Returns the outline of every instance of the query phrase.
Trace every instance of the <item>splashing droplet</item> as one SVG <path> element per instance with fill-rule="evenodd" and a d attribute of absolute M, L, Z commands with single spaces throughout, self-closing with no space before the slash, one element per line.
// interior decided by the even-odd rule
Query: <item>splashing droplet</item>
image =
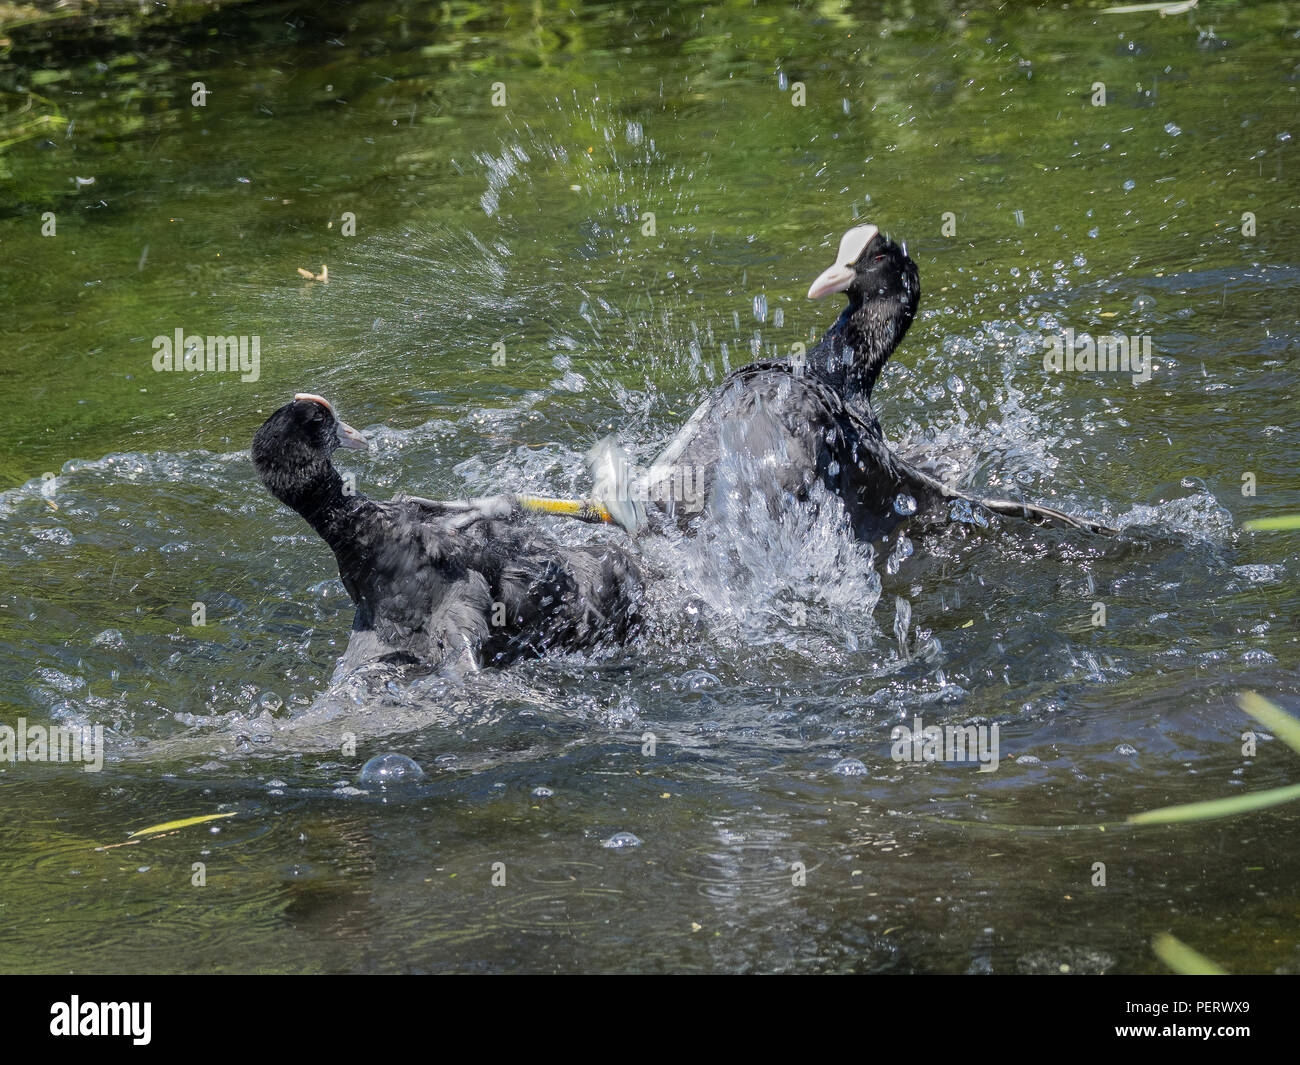
<path fill-rule="evenodd" d="M 897 596 L 895 601 L 896 611 L 894 625 L 894 632 L 899 643 L 900 653 L 904 658 L 908 657 L 906 648 L 907 632 L 910 626 L 912 611 L 909 601 Z"/>

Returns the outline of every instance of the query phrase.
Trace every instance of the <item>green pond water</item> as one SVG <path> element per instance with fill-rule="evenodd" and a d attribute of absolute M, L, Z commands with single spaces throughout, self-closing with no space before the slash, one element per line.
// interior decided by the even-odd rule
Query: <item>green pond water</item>
<path fill-rule="evenodd" d="M 1207 2 L 1184 14 L 1103 14 L 1101 5 L 751 4 L 235 4 L 43 17 L 9 6 L 0 33 L 0 304 L 7 332 L 0 368 L 0 724 L 104 728 L 103 767 L 0 760 L 0 972 L 530 971 L 1159 972 L 1150 939 L 1169 931 L 1235 972 L 1298 972 L 1300 806 L 1172 827 L 1126 825 L 1132 813 L 1300 781 L 1300 758 L 1241 713 L 1236 696 L 1251 689 L 1300 714 L 1298 535 L 1243 531 L 1243 521 L 1300 512 L 1297 339 L 1300 314 L 1300 20 L 1291 4 Z M 451 497 L 514 490 L 582 494 L 585 449 L 610 432 L 645 462 L 730 369 L 819 335 L 839 309 L 803 296 L 857 219 L 904 239 L 922 274 L 922 312 L 875 391 L 886 434 L 902 450 L 955 457 L 969 487 L 1036 500 L 1121 527 L 1107 540 L 1000 519 L 989 529 L 956 522 L 887 562 L 846 539 L 829 512 L 715 522 L 696 542 L 643 545 L 655 573 L 648 632 L 631 646 L 456 678 L 330 684 L 352 616 L 328 549 L 257 484 L 246 451 L 258 424 L 295 391 L 323 393 L 374 445 L 348 462 L 363 492 Z M 925 724 L 999 727 L 998 769 L 892 758 L 891 729 Z M 1047 342 L 1064 333 L 1150 338 L 1151 375 L 1045 370 Z M 155 372 L 155 339 L 184 335 L 257 337 L 256 372 Z M 404 791 L 357 786 L 362 762 L 390 750 L 417 760 L 428 778 Z M 235 815 L 128 842 L 142 827 L 220 812 Z M 567 524 L 552 531 L 567 543 L 619 535 Z"/>

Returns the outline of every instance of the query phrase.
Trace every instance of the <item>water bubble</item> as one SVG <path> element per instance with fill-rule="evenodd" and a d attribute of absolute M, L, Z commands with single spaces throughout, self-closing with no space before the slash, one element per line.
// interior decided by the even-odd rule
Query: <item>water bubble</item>
<path fill-rule="evenodd" d="M 1124 181 L 1122 187 L 1126 191 L 1132 191 L 1136 186 L 1136 181 L 1129 179 Z"/>
<path fill-rule="evenodd" d="M 1131 308 L 1133 311 L 1138 312 L 1148 310 L 1156 305 L 1156 300 L 1152 297 L 1148 295 L 1140 295 L 1134 299 Z"/>
<path fill-rule="evenodd" d="M 618 832 L 609 838 L 602 841 L 601 846 L 607 849 L 619 849 L 639 847 L 643 841 L 630 832 Z"/>
<path fill-rule="evenodd" d="M 274 714 L 280 710 L 283 706 L 283 701 L 275 692 L 265 692 L 257 699 L 257 705 L 259 710 L 266 713 Z"/>
<path fill-rule="evenodd" d="M 123 635 L 119 630 L 110 628 L 103 631 L 94 637 L 91 642 L 94 646 L 100 646 L 115 649 L 123 649 L 125 646 L 125 641 Z"/>
<path fill-rule="evenodd" d="M 721 687 L 721 682 L 718 677 L 704 670 L 689 670 L 681 676 L 681 684 L 689 691 L 698 692 Z"/>
<path fill-rule="evenodd" d="M 914 497 L 906 493 L 900 493 L 895 498 L 893 502 L 893 507 L 896 514 L 904 516 L 915 514 L 917 510 L 917 503 Z"/>
<path fill-rule="evenodd" d="M 855 758 L 844 758 L 837 762 L 831 771 L 843 776 L 868 776 L 868 769 L 863 762 Z"/>
<path fill-rule="evenodd" d="M 425 779 L 425 773 L 414 760 L 404 755 L 390 752 L 373 757 L 364 764 L 357 777 L 358 784 L 364 787 L 378 786 L 384 788 L 404 786 L 421 782 Z"/>
<path fill-rule="evenodd" d="M 538 786 L 532 790 L 531 795 L 537 798 L 548 798 L 554 796 L 554 791 L 550 788 L 543 786 Z"/>
<path fill-rule="evenodd" d="M 1115 753 L 1125 756 L 1133 756 L 1139 753 L 1135 747 L 1126 743 L 1121 743 L 1114 748 Z"/>

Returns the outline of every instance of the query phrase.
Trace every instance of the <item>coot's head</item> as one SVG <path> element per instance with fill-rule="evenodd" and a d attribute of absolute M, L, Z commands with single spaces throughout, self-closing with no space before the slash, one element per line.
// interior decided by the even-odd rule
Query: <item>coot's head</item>
<path fill-rule="evenodd" d="M 920 289 L 917 267 L 903 248 L 879 232 L 875 225 L 865 224 L 851 229 L 843 236 L 835 262 L 814 281 L 808 292 L 808 298 L 815 299 L 834 293 L 843 292 L 848 296 L 851 307 L 876 302 L 893 304 L 897 309 L 896 313 L 910 324 L 919 303 Z"/>
<path fill-rule="evenodd" d="M 261 480 L 277 499 L 301 513 L 318 495 L 329 490 L 338 478 L 330 459 L 338 447 L 364 449 L 369 446 L 359 432 L 339 419 L 330 403 L 318 395 L 300 393 L 290 402 L 273 413 L 255 434 L 252 446 L 252 460 Z"/>
<path fill-rule="evenodd" d="M 880 233 L 876 225 L 864 224 L 849 230 L 842 238 L 835 263 L 818 277 L 808 291 L 809 298 L 816 299 L 838 291 L 846 294 L 849 304 L 818 347 L 822 349 L 819 366 L 846 396 L 864 396 L 869 399 L 878 374 L 913 322 L 920 299 L 919 273 L 905 249 Z"/>

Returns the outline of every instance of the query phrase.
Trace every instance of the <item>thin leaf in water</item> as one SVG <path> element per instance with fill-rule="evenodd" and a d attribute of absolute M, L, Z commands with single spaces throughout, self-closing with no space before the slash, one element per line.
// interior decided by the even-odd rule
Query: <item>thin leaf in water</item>
<path fill-rule="evenodd" d="M 1229 975 L 1224 969 L 1170 934 L 1156 935 L 1153 941 L 1153 949 L 1159 959 L 1166 965 L 1180 975 Z"/>
<path fill-rule="evenodd" d="M 1295 752 L 1300 754 L 1300 721 L 1288 714 L 1275 704 L 1254 692 L 1246 692 L 1239 696 L 1238 700 L 1240 707 L 1267 727 Z"/>
<path fill-rule="evenodd" d="M 1167 807 L 1131 815 L 1127 820 L 1134 824 L 1163 824 L 1199 821 L 1234 815 L 1279 804 L 1300 798 L 1300 785 L 1292 785 L 1229 798 L 1205 801 Z"/>
<path fill-rule="evenodd" d="M 221 819 L 235 816 L 235 811 L 204 815 L 167 822 L 145 828 L 132 833 L 129 838 L 135 838 L 148 835 L 154 835 L 164 832 Z"/>

